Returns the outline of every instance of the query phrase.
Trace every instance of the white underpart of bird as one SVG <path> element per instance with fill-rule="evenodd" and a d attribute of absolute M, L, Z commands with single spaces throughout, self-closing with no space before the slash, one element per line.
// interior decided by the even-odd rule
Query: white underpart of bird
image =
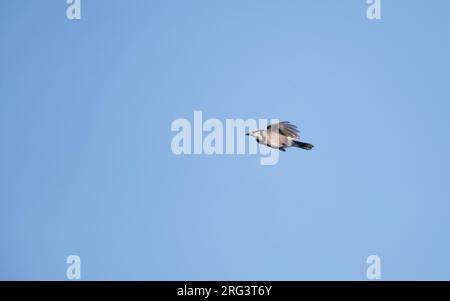
<path fill-rule="evenodd" d="M 314 147 L 312 144 L 299 141 L 299 132 L 296 126 L 286 121 L 281 122 L 269 125 L 266 130 L 256 130 L 245 134 L 256 138 L 257 142 L 272 148 L 280 149 L 282 151 L 289 147 L 296 147 L 301 148 L 306 150 L 310 150 Z"/>

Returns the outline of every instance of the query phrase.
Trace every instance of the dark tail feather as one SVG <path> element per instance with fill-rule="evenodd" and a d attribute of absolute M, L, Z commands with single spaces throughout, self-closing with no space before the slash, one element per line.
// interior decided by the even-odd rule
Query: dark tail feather
<path fill-rule="evenodd" d="M 301 148 L 307 150 L 311 150 L 314 146 L 311 144 L 298 141 L 293 141 L 293 146 Z"/>

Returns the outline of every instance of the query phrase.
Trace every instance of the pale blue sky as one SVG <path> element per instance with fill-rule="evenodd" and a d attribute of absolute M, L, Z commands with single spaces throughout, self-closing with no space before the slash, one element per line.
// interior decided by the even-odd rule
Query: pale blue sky
<path fill-rule="evenodd" d="M 366 257 L 374 253 L 381 257 L 383 280 L 450 279 L 450 136 L 450 57 L 450 1 L 382 1 L 382 21 L 368 21 L 365 0 L 339 1 L 326 0 L 290 1 L 259 0 L 177 1 L 156 1 L 82 0 L 82 21 L 67 21 L 64 0 L 30 1 L 0 1 L 0 280 L 65 280 L 67 255 L 76 254 L 81 257 L 83 280 L 366 280 Z M 298 124 L 304 140 L 317 145 L 311 152 L 290 148 L 275 166 L 261 166 L 256 155 L 226 156 L 173 156 L 170 147 L 170 123 L 176 118 L 193 118 L 193 110 L 202 110 L 205 118 L 277 118 Z"/>

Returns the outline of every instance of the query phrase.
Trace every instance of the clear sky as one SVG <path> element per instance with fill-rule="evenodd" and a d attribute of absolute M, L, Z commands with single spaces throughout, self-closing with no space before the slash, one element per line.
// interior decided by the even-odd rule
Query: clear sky
<path fill-rule="evenodd" d="M 292 0 L 174 0 L 154 1 L 82 0 L 82 20 L 68 21 L 65 0 L 31 1 L 0 1 L 0 280 L 66 280 L 66 257 L 73 254 L 81 256 L 83 280 L 366 280 L 367 256 L 374 254 L 381 258 L 383 280 L 450 279 L 450 90 L 450 36 L 449 1 L 382 1 L 382 20 L 371 21 L 366 18 L 366 1 Z M 261 166 L 257 155 L 177 156 L 171 152 L 171 122 L 177 118 L 193 119 L 193 110 L 202 110 L 204 118 L 276 118 L 298 124 L 303 140 L 315 144 L 314 150 L 288 149 L 275 166 Z"/>

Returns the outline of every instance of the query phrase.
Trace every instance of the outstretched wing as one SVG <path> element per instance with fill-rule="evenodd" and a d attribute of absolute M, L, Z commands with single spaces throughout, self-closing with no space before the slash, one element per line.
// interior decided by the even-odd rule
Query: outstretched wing
<path fill-rule="evenodd" d="M 293 138 L 299 138 L 299 132 L 296 126 L 292 124 L 287 121 L 283 121 L 275 124 L 270 124 L 267 128 L 268 133 L 270 131 L 277 132 L 282 135 Z"/>

